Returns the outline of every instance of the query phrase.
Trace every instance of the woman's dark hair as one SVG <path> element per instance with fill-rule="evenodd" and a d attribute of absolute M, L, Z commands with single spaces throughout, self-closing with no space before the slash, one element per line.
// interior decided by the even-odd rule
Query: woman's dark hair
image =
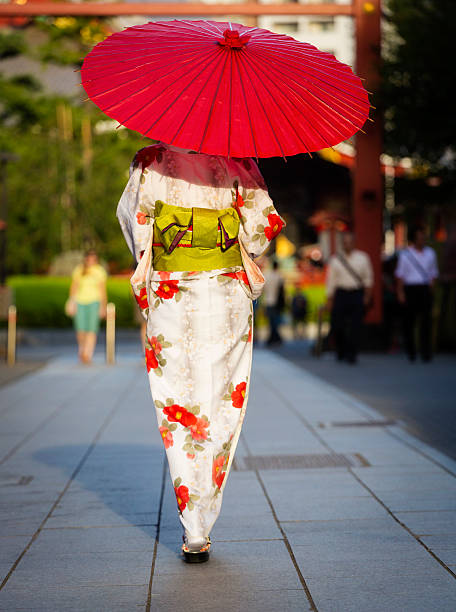
<path fill-rule="evenodd" d="M 425 232 L 425 228 L 421 225 L 419 224 L 418 224 L 411 226 L 408 232 L 408 240 L 413 243 L 416 241 L 417 234 L 420 232 Z"/>
<path fill-rule="evenodd" d="M 97 257 L 97 252 L 93 249 L 88 249 L 84 254 L 84 259 L 83 264 L 82 275 L 86 274 L 88 270 L 87 259 L 88 257 L 93 256 Z"/>

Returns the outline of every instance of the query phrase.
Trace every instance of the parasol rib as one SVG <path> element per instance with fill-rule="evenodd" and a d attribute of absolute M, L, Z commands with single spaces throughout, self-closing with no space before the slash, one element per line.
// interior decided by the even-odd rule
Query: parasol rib
<path fill-rule="evenodd" d="M 200 152 L 205 140 L 208 129 L 210 124 L 212 113 L 218 93 L 223 78 L 223 74 L 227 61 L 228 57 L 225 53 L 225 60 L 224 65 L 221 71 L 219 79 L 217 83 L 216 89 L 210 106 L 202 138 L 200 144 L 198 148 L 198 152 Z"/>
<path fill-rule="evenodd" d="M 215 71 L 218 66 L 215 64 L 212 70 L 207 79 L 203 84 L 198 96 L 194 96 L 194 99 L 190 107 L 184 117 L 181 123 L 176 132 L 172 138 L 170 144 L 174 144 L 173 143 L 188 117 L 193 109 L 195 105 L 198 101 L 198 99 L 202 94 L 205 88 L 208 84 L 210 78 Z M 220 58 L 222 59 L 221 53 Z"/>

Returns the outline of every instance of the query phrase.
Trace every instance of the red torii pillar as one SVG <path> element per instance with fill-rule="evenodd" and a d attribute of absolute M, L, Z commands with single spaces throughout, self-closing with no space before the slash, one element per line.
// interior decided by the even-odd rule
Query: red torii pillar
<path fill-rule="evenodd" d="M 375 281 L 374 288 L 374 304 L 367 317 L 367 323 L 379 324 L 382 320 L 382 279 L 381 250 L 383 238 L 383 222 L 384 188 L 380 158 L 383 147 L 383 119 L 378 110 L 373 114 L 374 122 L 367 121 L 364 127 L 366 134 L 360 133 L 356 136 L 356 160 L 353 174 L 352 201 L 352 210 L 357 247 L 369 254 L 374 270 Z M 368 2 L 361 0 L 354 0 L 356 35 L 356 57 L 355 68 L 358 75 L 366 79 L 364 83 L 368 91 L 374 94 L 370 102 L 376 107 L 375 96 L 380 84 L 379 67 L 381 55 L 380 0 L 372 0 Z"/>

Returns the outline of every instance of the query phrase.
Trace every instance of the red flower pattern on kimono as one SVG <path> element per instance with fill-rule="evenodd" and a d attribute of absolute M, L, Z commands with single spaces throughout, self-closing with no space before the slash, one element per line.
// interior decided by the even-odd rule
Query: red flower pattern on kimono
<path fill-rule="evenodd" d="M 246 390 L 246 382 L 241 382 L 236 386 L 234 391 L 231 393 L 232 405 L 237 408 L 242 408 L 244 402 Z"/>
<path fill-rule="evenodd" d="M 151 369 L 155 369 L 157 368 L 159 364 L 154 351 L 151 349 L 146 348 L 145 353 L 145 358 L 147 370 L 149 373 Z"/>
<path fill-rule="evenodd" d="M 160 281 L 158 287 L 155 291 L 156 295 L 164 299 L 169 299 L 173 298 L 176 293 L 178 293 L 179 289 L 178 285 L 179 281 L 175 280 L 170 280 L 166 281 Z"/>
<path fill-rule="evenodd" d="M 220 455 L 219 457 L 215 459 L 213 463 L 212 474 L 212 479 L 214 484 L 219 488 L 221 488 L 226 472 L 222 470 L 225 462 L 225 458 L 224 455 Z"/>
<path fill-rule="evenodd" d="M 134 295 L 137 302 L 140 308 L 143 310 L 149 307 L 147 296 L 147 291 L 145 287 L 144 287 L 140 289 L 139 295 L 135 293 Z"/>
<path fill-rule="evenodd" d="M 184 486 L 185 485 L 181 485 L 178 487 L 174 487 L 177 501 L 179 508 L 181 512 L 185 510 L 186 506 L 190 499 L 188 487 Z"/>
<path fill-rule="evenodd" d="M 233 205 L 233 206 L 237 212 L 239 217 L 243 216 L 242 215 L 240 208 L 242 208 L 245 204 L 245 203 L 241 195 L 238 193 Z"/>
<path fill-rule="evenodd" d="M 177 422 L 181 423 L 185 427 L 190 427 L 196 424 L 197 418 L 194 414 L 190 412 L 183 407 L 176 404 L 174 404 L 169 406 L 165 406 L 163 410 L 165 414 L 170 422 Z"/>
<path fill-rule="evenodd" d="M 137 212 L 136 217 L 138 224 L 143 225 L 145 225 L 147 221 L 147 216 L 144 212 L 140 211 L 141 212 Z"/>
<path fill-rule="evenodd" d="M 270 241 L 277 236 L 280 232 L 284 224 L 281 218 L 276 214 L 269 214 L 267 218 L 269 225 L 264 228 L 264 233 L 267 239 Z"/>
<path fill-rule="evenodd" d="M 241 270 L 237 272 L 232 272 L 224 273 L 221 275 L 226 276 L 234 279 L 238 279 L 241 280 L 247 285 L 249 285 L 247 274 L 245 270 Z"/>
<path fill-rule="evenodd" d="M 158 342 L 158 340 L 156 336 L 152 336 L 149 340 L 151 347 L 155 354 L 156 355 L 160 353 L 162 349 L 162 346 L 160 342 Z"/>
<path fill-rule="evenodd" d="M 159 429 L 161 435 L 164 443 L 165 449 L 170 448 L 168 447 L 173 446 L 173 437 L 171 431 L 167 428 L 163 426 L 162 425 Z"/>
<path fill-rule="evenodd" d="M 190 426 L 191 435 L 193 439 L 199 441 L 207 439 L 208 434 L 207 429 L 209 425 L 209 422 L 201 418 L 197 418 L 196 423 Z"/>

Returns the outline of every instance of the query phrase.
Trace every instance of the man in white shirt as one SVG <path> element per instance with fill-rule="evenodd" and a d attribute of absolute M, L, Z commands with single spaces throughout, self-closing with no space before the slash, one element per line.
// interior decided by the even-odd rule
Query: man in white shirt
<path fill-rule="evenodd" d="M 398 301 L 403 305 L 404 323 L 404 339 L 406 352 L 411 362 L 416 359 L 415 327 L 418 319 L 420 336 L 420 351 L 423 361 L 430 361 L 432 356 L 431 340 L 432 318 L 433 286 L 438 274 L 437 258 L 434 250 L 426 245 L 425 231 L 421 228 L 413 228 L 410 234 L 410 246 L 400 252 L 396 272 Z"/>
<path fill-rule="evenodd" d="M 338 360 L 347 359 L 349 363 L 356 363 L 359 347 L 360 335 L 364 312 L 372 297 L 373 273 L 370 257 L 364 252 L 354 248 L 354 237 L 352 233 L 344 232 L 342 239 L 342 252 L 331 257 L 328 266 L 326 282 L 327 300 L 327 306 L 331 313 L 331 331 L 333 335 L 336 347 L 336 355 Z"/>

